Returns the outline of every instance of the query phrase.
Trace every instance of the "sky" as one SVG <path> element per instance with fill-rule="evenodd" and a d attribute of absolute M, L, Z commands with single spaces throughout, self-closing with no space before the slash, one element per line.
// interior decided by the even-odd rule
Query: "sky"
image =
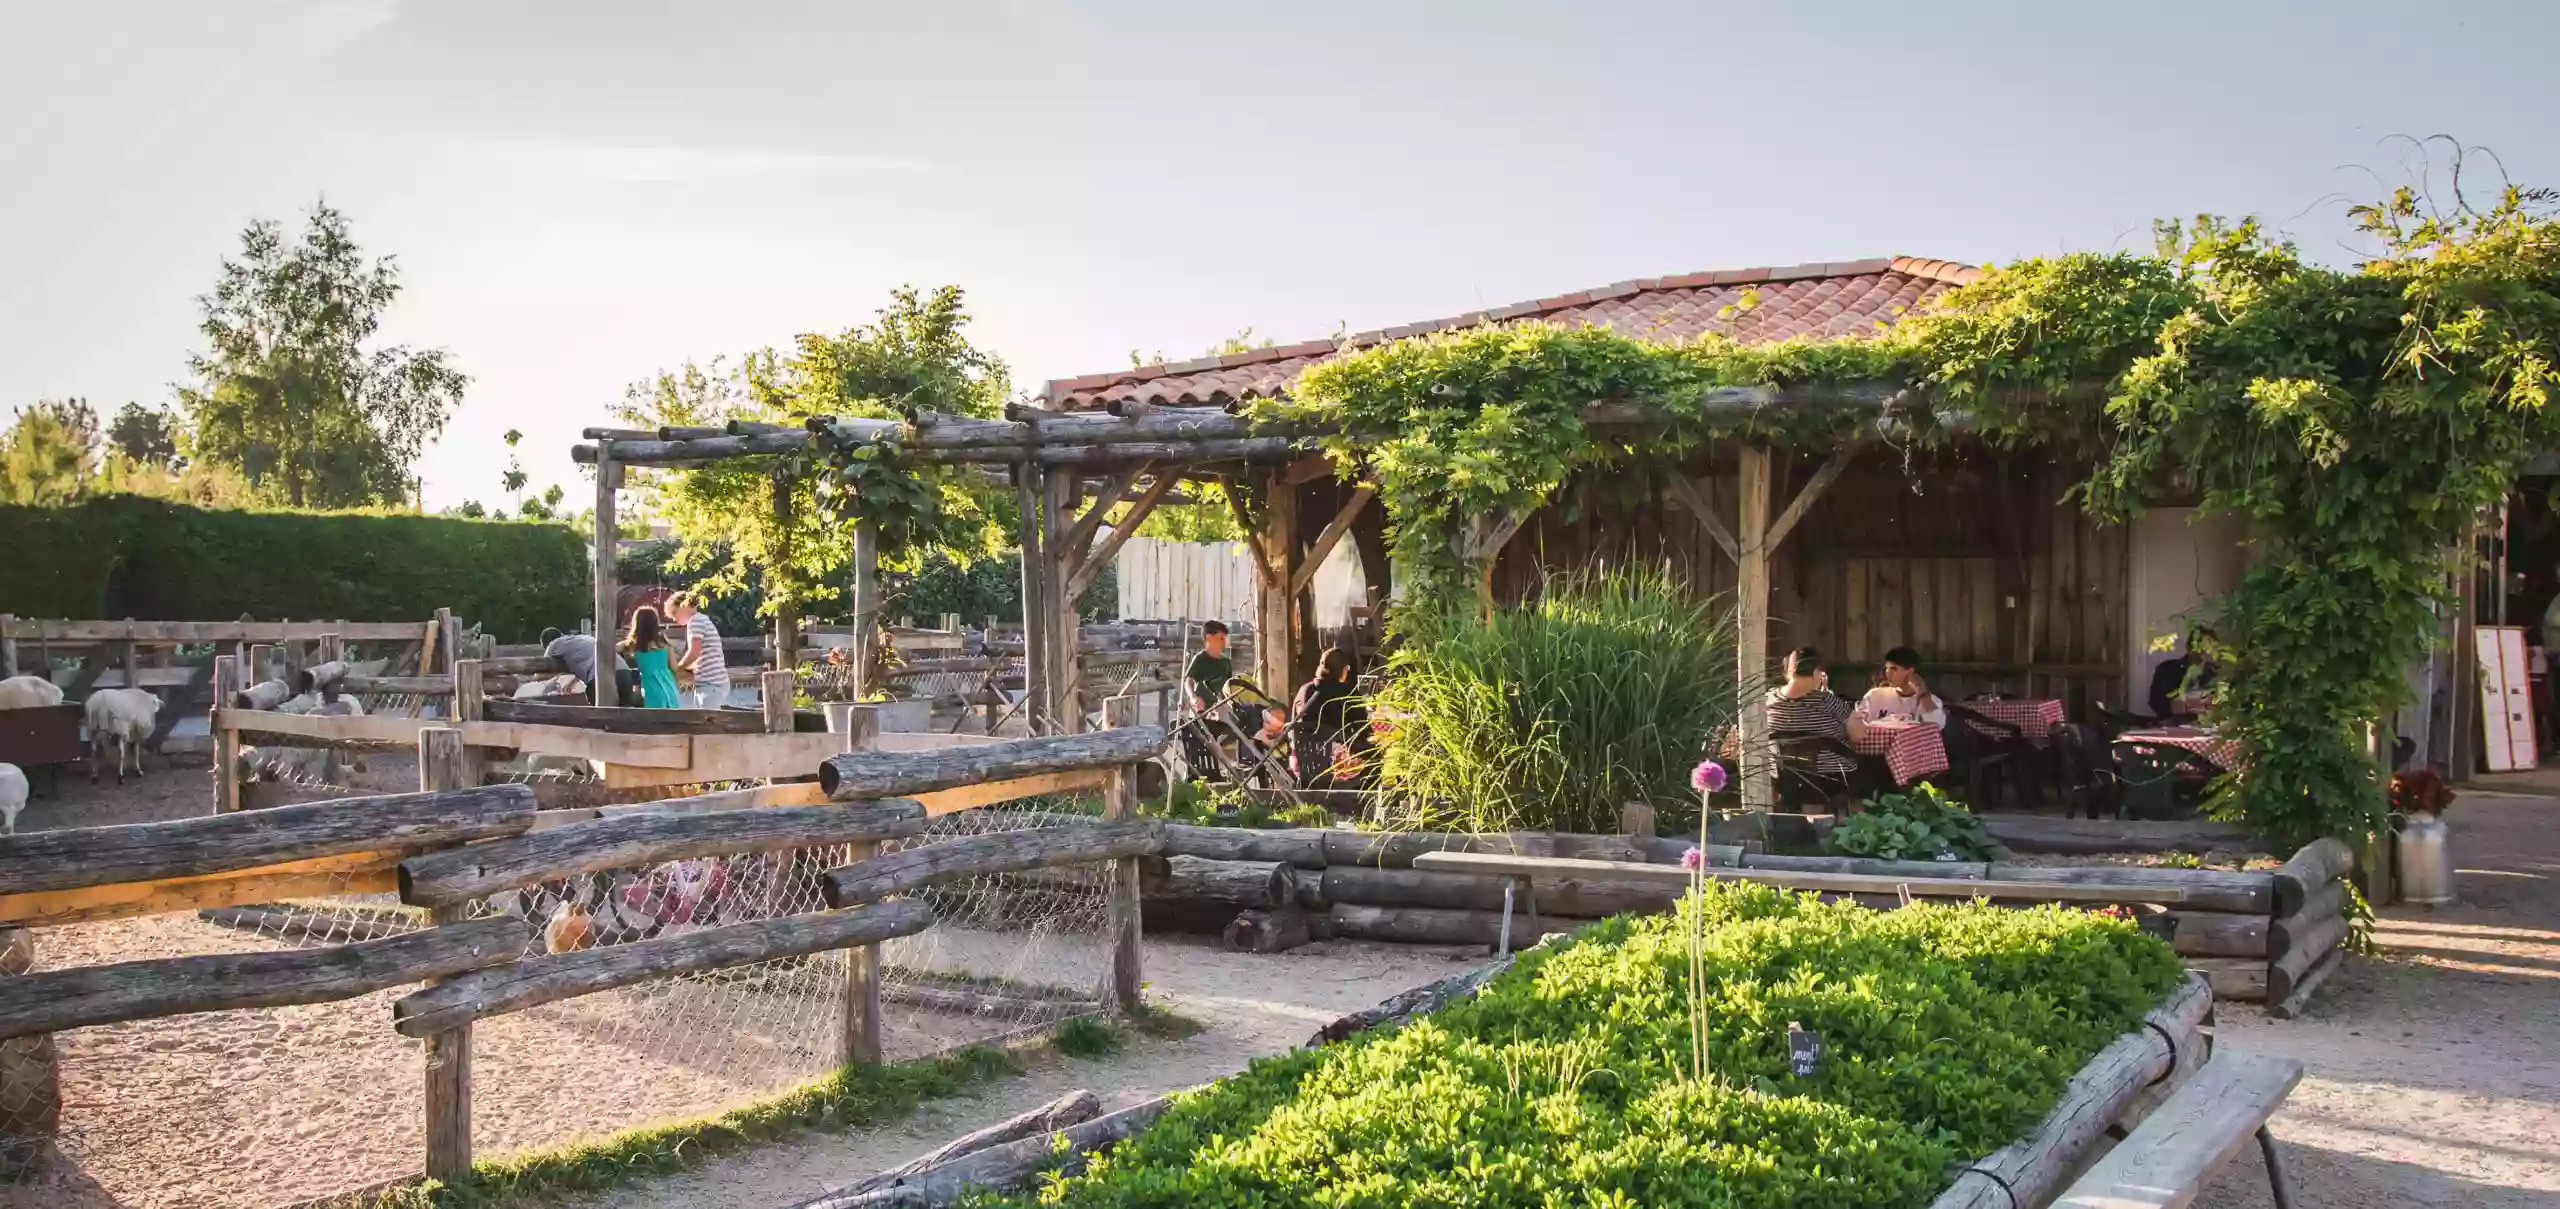
<path fill-rule="evenodd" d="M 521 428 L 531 481 L 582 490 L 566 451 L 634 383 L 659 370 L 866 323 L 898 284 L 965 286 L 978 342 L 1010 363 L 1017 388 L 1127 366 L 1132 351 L 1184 360 L 1243 330 L 1284 343 L 1426 319 L 1649 275 L 1906 254 L 1988 264 L 2077 249 L 2148 248 L 2152 218 L 2201 212 L 2259 215 L 2321 260 L 2353 261 L 2344 208 L 2408 177 L 2411 136 L 2446 134 L 2492 151 L 2517 182 L 2560 185 L 2559 3 L 2141 3 L 1286 3 L 480 3 L 475 0 L 230 0 L 224 3 L 0 0 L 0 413 L 42 398 L 168 402 L 197 343 L 197 301 L 251 219 L 298 221 L 324 196 L 370 252 L 396 254 L 405 291 L 385 320 L 385 339 L 444 350 L 474 381 L 421 470 L 428 507 L 502 499 L 503 431 Z"/>

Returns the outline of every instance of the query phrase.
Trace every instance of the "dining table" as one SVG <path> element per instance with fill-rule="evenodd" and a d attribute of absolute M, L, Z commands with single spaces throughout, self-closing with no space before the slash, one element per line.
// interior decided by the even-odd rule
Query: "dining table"
<path fill-rule="evenodd" d="M 2239 769 L 2243 750 L 2236 740 L 2224 738 L 2210 727 L 2183 725 L 2148 727 L 2120 732 L 2116 741 L 2120 743 L 2143 743 L 2181 748 L 2192 752 L 2226 772 Z"/>
<path fill-rule="evenodd" d="M 1853 735 L 1849 744 L 1863 755 L 1882 757 L 1895 784 L 1904 786 L 1950 769 L 1950 760 L 1939 728 L 1927 722 L 1915 720 L 1878 720 L 1865 723 L 1862 735 Z"/>
<path fill-rule="evenodd" d="M 2015 727 L 2026 741 L 2040 748 L 2048 743 L 2051 726 L 2065 721 L 2065 703 L 2059 699 L 1984 697 L 1960 702 L 1962 706 L 1989 721 Z M 1997 737 L 1999 733 L 1977 725 L 1976 730 Z"/>

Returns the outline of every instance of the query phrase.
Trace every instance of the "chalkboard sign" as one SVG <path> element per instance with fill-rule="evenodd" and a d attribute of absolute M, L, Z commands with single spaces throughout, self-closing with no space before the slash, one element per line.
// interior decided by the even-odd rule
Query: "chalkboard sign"
<path fill-rule="evenodd" d="M 1792 1075 L 1804 1078 L 1815 1073 L 1823 1053 L 1823 1045 L 1819 1034 L 1802 1028 L 1798 1022 L 1791 1021 L 1786 1029 Z"/>

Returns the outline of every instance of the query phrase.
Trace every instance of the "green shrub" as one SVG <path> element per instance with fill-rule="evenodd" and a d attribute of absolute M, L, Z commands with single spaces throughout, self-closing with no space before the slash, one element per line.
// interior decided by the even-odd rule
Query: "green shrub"
<path fill-rule="evenodd" d="M 1695 807 L 1688 781 L 1706 735 L 1731 723 L 1735 702 L 1735 660 L 1729 619 L 1717 605 L 1661 572 L 1622 569 L 1554 577 L 1532 600 L 1481 619 L 1463 613 L 1420 628 L 1393 658 L 1377 711 L 1394 723 L 1383 744 L 1380 783 L 1418 828 L 1483 832 L 1523 828 L 1614 832 L 1623 803 L 1648 799 Z"/>
<path fill-rule="evenodd" d="M 1875 795 L 1866 800 L 1863 812 L 1849 818 L 1830 835 L 1829 847 L 1838 854 L 1896 860 L 1938 860 L 1986 861 L 2005 858 L 2008 851 L 1989 836 L 1979 818 L 1934 786 L 1923 784 L 1906 792 Z"/>
<path fill-rule="evenodd" d="M 166 620 L 315 619 L 424 622 L 441 606 L 507 641 L 531 641 L 546 627 L 575 628 L 591 611 L 590 575 L 585 542 L 565 526 L 546 523 L 482 522 L 405 514 L 212 511 L 134 496 L 107 496 L 61 507 L 0 506 L 0 549 L 10 552 L 10 573 L 0 577 L 0 611 L 30 617 Z"/>
<path fill-rule="evenodd" d="M 1839 1209 L 1922 1205 L 1947 1182 L 1949 1169 L 2014 1141 L 2050 1109 L 2070 1076 L 2177 985 L 2179 959 L 2127 922 L 2049 906 L 2017 912 L 1976 904 L 1879 912 L 1760 887 L 1716 884 L 1671 916 L 1624 916 L 1595 925 L 1564 944 L 1532 950 L 1480 995 L 1401 1029 L 1267 1060 L 1184 1099 L 1145 1133 L 1095 1160 L 1087 1171 L 1013 1202 L 1095 1209 L 1320 1206 L 1718 1206 L 1727 1209 Z M 1710 1076 L 1692 1079 L 1688 979 L 1691 924 L 1704 925 Z M 1814 1075 L 1791 1076 L 1785 1034 L 1791 1021 L 1820 1034 L 1827 1051 Z"/>

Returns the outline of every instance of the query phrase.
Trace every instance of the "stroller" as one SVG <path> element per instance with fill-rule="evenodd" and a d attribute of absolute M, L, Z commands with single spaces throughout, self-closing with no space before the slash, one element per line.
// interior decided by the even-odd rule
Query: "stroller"
<path fill-rule="evenodd" d="M 1288 728 L 1282 726 L 1274 736 L 1263 720 L 1278 718 L 1284 711 L 1280 705 L 1248 680 L 1232 679 L 1226 692 L 1205 711 L 1185 711 L 1173 729 L 1185 770 L 1194 778 L 1222 781 L 1246 788 L 1292 795 L 1299 787 L 1290 770 Z"/>

